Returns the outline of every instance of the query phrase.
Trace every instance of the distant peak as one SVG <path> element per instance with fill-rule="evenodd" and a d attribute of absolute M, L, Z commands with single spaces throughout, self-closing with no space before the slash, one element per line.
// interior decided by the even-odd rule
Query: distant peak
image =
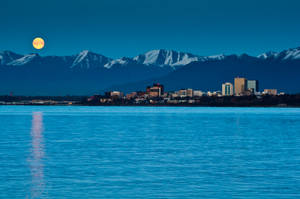
<path fill-rule="evenodd" d="M 225 58 L 225 55 L 223 54 L 220 54 L 216 55 L 208 56 L 207 58 L 215 60 L 221 60 Z"/>
<path fill-rule="evenodd" d="M 86 68 L 94 67 L 94 66 L 98 67 L 99 66 L 103 66 L 108 63 L 111 59 L 104 56 L 100 54 L 94 53 L 88 50 L 83 50 L 78 54 L 74 56 L 75 58 L 71 66 L 71 68 L 78 66 Z"/>
<path fill-rule="evenodd" d="M 123 57 L 118 59 L 112 60 L 106 64 L 105 63 L 104 67 L 109 68 L 110 68 L 115 65 L 126 65 L 132 61 L 132 59 L 127 57 Z"/>
<path fill-rule="evenodd" d="M 22 57 L 18 59 L 14 60 L 11 62 L 6 65 L 17 66 L 24 65 L 30 62 L 36 58 L 37 57 L 38 57 L 40 56 L 36 53 L 31 53 L 33 54 L 29 54 L 25 55 Z"/>
<path fill-rule="evenodd" d="M 266 52 L 259 55 L 257 57 L 262 59 L 266 59 L 270 57 L 275 57 L 278 53 L 271 51 L 267 52 Z"/>
<path fill-rule="evenodd" d="M 94 53 L 88 50 L 84 50 L 82 51 L 77 55 L 84 55 L 93 54 L 97 54 L 95 53 Z"/>
<path fill-rule="evenodd" d="M 173 67 L 178 66 L 180 66 L 188 64 L 194 61 L 198 61 L 199 60 L 199 56 L 193 55 L 189 53 L 175 51 L 173 50 L 159 49 L 155 49 L 139 55 L 135 57 L 133 59 L 139 63 L 147 65 L 169 66 Z"/>

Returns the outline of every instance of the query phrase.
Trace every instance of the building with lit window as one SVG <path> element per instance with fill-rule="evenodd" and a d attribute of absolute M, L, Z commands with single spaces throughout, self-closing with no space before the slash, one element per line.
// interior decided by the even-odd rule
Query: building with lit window
<path fill-rule="evenodd" d="M 187 89 L 187 92 L 186 93 L 188 97 L 193 97 L 193 89 Z"/>
<path fill-rule="evenodd" d="M 266 95 L 277 95 L 277 89 L 264 89 L 263 94 Z"/>
<path fill-rule="evenodd" d="M 259 87 L 258 80 L 247 80 L 247 90 L 251 91 L 254 95 L 256 93 L 259 92 Z"/>
<path fill-rule="evenodd" d="M 234 94 L 237 96 L 239 96 L 244 95 L 242 94 L 246 91 L 247 87 L 247 80 L 246 78 L 242 78 L 238 77 L 234 79 L 234 92 L 235 90 Z"/>
<path fill-rule="evenodd" d="M 232 84 L 228 82 L 227 82 L 223 84 L 222 85 L 222 95 L 225 96 L 232 96 L 234 94 L 233 91 L 233 84 Z"/>
<path fill-rule="evenodd" d="M 146 92 L 150 97 L 161 97 L 159 96 L 163 95 L 164 91 L 164 86 L 158 83 L 154 83 L 152 87 L 150 86 L 147 87 Z"/>

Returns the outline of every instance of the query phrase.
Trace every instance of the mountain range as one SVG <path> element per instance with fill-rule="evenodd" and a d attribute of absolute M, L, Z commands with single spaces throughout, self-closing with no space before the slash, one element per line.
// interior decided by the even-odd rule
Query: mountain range
<path fill-rule="evenodd" d="M 300 93 L 300 47 L 286 50 L 279 52 L 270 52 L 264 53 L 256 57 L 245 54 L 237 55 L 226 55 L 202 56 L 170 50 L 153 50 L 132 58 L 124 57 L 117 59 L 113 59 L 100 54 L 95 53 L 85 50 L 76 55 L 66 56 L 41 56 L 35 53 L 24 55 L 19 54 L 9 51 L 4 51 L 0 52 L 0 95 L 4 95 L 12 92 L 16 95 L 90 95 L 108 90 L 121 90 L 125 92 L 140 90 L 145 90 L 145 87 L 155 82 L 159 82 L 165 85 L 166 90 L 174 90 L 182 88 L 188 88 L 199 89 L 204 91 L 211 90 L 220 90 L 223 82 L 233 82 L 233 78 L 237 76 L 241 76 L 251 79 L 259 80 L 260 88 L 275 88 L 288 93 Z"/>

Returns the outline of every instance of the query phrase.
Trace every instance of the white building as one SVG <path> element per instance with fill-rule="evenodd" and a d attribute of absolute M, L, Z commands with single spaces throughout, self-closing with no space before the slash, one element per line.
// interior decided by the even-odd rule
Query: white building
<path fill-rule="evenodd" d="M 199 90 L 195 90 L 194 89 L 193 94 L 195 97 L 199 97 L 203 96 L 203 92 Z"/>
<path fill-rule="evenodd" d="M 232 96 L 234 94 L 233 91 L 233 84 L 231 83 L 227 82 L 223 84 L 222 85 L 222 95 L 225 96 Z"/>

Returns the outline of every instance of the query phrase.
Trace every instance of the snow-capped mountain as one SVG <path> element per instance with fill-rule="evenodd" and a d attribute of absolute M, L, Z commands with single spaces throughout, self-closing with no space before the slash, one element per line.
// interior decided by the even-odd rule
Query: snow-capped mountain
<path fill-rule="evenodd" d="M 29 54 L 24 56 L 23 56 L 18 59 L 16 59 L 8 63 L 7 64 L 7 65 L 12 66 L 20 66 L 28 64 L 30 62 L 36 58 L 40 56 L 37 54 Z"/>
<path fill-rule="evenodd" d="M 0 95 L 12 92 L 22 95 L 64 95 L 68 94 L 81 95 L 94 94 L 107 89 L 116 89 L 127 91 L 143 90 L 149 84 L 155 82 L 159 82 L 166 85 L 166 89 L 174 89 L 187 88 L 219 90 L 220 85 L 225 81 L 230 81 L 237 76 L 244 76 L 251 79 L 258 79 L 263 87 L 268 88 L 276 88 L 289 92 L 300 92 L 300 78 L 300 48 L 294 48 L 277 53 L 272 51 L 255 57 L 246 54 L 236 55 L 226 55 L 200 56 L 187 53 L 168 50 L 153 50 L 132 58 L 125 57 L 117 59 L 112 59 L 99 54 L 84 50 L 78 54 L 70 56 L 42 56 L 35 54 L 20 55 L 9 51 L 0 52 L 0 85 L 5 85 L 0 88 Z M 133 85 L 123 87 L 119 85 L 126 85 L 133 82 Z"/>
<path fill-rule="evenodd" d="M 293 48 L 286 50 L 283 51 L 278 53 L 279 52 L 270 52 L 264 53 L 258 56 L 258 58 L 263 59 L 274 59 L 283 61 L 294 60 L 300 60 L 300 47 L 296 48 Z"/>
<path fill-rule="evenodd" d="M 278 57 L 283 59 L 284 60 L 299 60 L 300 58 L 300 46 L 299 48 L 295 48 L 283 51 L 277 55 L 279 56 Z"/>
<path fill-rule="evenodd" d="M 269 52 L 268 52 L 261 54 L 257 56 L 258 58 L 263 59 L 275 58 L 278 54 L 278 53 L 271 51 Z"/>
<path fill-rule="evenodd" d="M 102 55 L 91 52 L 87 50 L 85 50 L 74 56 L 74 60 L 71 66 L 71 68 L 79 67 L 80 68 L 92 68 L 103 67 L 107 64 L 113 60 Z"/>
<path fill-rule="evenodd" d="M 188 53 L 179 52 L 171 50 L 165 50 L 159 49 L 161 50 L 153 50 L 148 52 L 144 54 L 139 55 L 133 58 L 135 60 L 139 63 L 147 65 L 169 66 L 173 67 L 186 65 L 192 62 L 200 60 L 201 57 Z"/>
<path fill-rule="evenodd" d="M 210 56 L 202 57 L 201 58 L 202 61 L 215 60 L 219 60 L 219 61 L 224 59 L 226 56 L 227 55 L 221 54 L 219 55 L 214 55 Z"/>
<path fill-rule="evenodd" d="M 132 58 L 125 57 L 117 59 L 113 59 L 87 50 L 85 50 L 76 55 L 70 56 L 50 56 L 42 57 L 37 54 L 32 54 L 22 55 L 9 51 L 4 51 L 0 52 L 0 65 L 5 66 L 16 66 L 27 65 L 37 58 L 39 58 L 47 62 L 58 59 L 65 64 L 66 67 L 73 68 L 89 69 L 90 68 L 104 68 L 108 69 L 112 68 L 117 65 L 119 66 L 122 65 L 126 66 L 129 65 L 136 65 L 155 66 L 164 67 L 168 66 L 176 70 L 180 66 L 184 66 L 194 62 L 221 61 L 225 59 L 230 57 L 243 58 L 245 59 L 250 58 L 255 59 L 255 58 L 245 54 L 239 55 L 224 55 L 224 54 L 208 56 L 201 56 L 183 52 L 179 52 L 171 50 L 165 50 L 162 49 L 158 50 L 152 50 L 150 51 Z M 300 47 L 294 48 L 280 52 L 267 52 L 260 55 L 256 57 L 257 59 L 266 60 L 271 59 L 284 61 L 285 60 L 300 60 Z"/>
<path fill-rule="evenodd" d="M 123 57 L 119 59 L 112 60 L 106 64 L 105 63 L 104 67 L 109 68 L 110 68 L 116 65 L 121 65 L 125 66 L 131 63 L 132 65 L 135 61 L 133 59 L 125 57 Z"/>
<path fill-rule="evenodd" d="M 23 56 L 10 51 L 3 51 L 1 52 L 0 53 L 0 65 L 5 65 L 13 61 L 22 57 Z"/>

